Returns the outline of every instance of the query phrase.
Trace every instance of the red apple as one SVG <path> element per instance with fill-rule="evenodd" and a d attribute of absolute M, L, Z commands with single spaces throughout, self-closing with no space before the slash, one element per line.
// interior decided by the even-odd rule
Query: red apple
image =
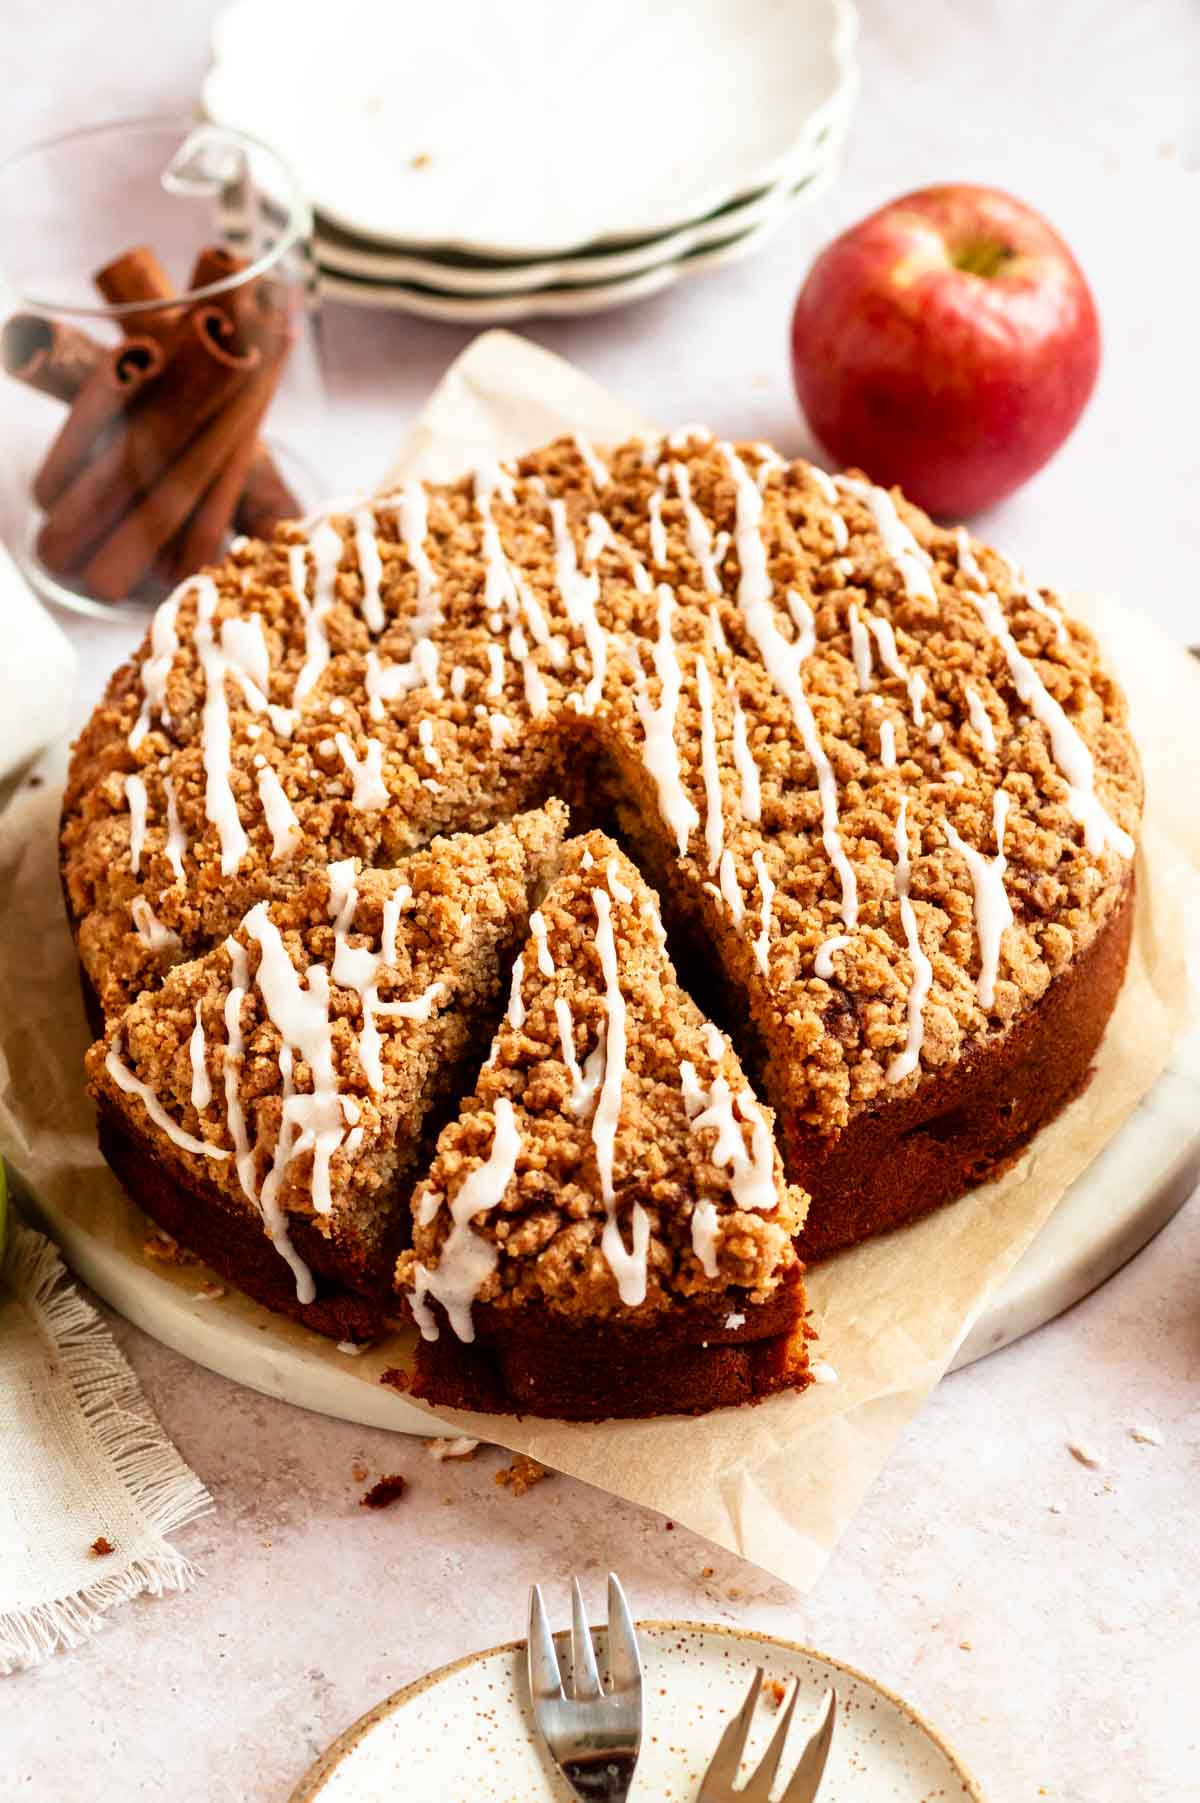
<path fill-rule="evenodd" d="M 937 515 L 965 517 L 1017 488 L 1049 459 L 1070 433 L 1091 393 L 1100 361 L 1099 322 L 1089 286 L 1066 244 L 1042 217 L 1015 199 L 994 189 L 958 184 L 927 188 L 895 200 L 842 234 L 817 258 L 798 297 L 791 327 L 796 391 L 813 433 L 838 463 L 859 466 L 880 483 L 901 485 L 911 499 Z"/>

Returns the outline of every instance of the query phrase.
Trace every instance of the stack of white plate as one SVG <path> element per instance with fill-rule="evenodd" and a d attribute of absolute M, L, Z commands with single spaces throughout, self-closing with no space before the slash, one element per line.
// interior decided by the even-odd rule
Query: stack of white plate
<path fill-rule="evenodd" d="M 546 0 L 355 0 L 319 9 L 291 0 L 235 0 L 217 21 L 203 104 L 210 119 L 264 139 L 291 162 L 313 201 L 323 290 L 339 300 L 465 322 L 591 312 L 648 296 L 690 274 L 747 256 L 827 183 L 837 166 L 856 90 L 853 0 Z"/>

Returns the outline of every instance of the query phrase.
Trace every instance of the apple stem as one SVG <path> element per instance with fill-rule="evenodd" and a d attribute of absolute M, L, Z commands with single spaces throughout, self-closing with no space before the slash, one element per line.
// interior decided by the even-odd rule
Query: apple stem
<path fill-rule="evenodd" d="M 953 266 L 957 269 L 987 279 L 994 277 L 1013 258 L 1014 253 L 1009 245 L 993 240 L 981 240 L 968 245 L 955 252 L 952 257 Z"/>

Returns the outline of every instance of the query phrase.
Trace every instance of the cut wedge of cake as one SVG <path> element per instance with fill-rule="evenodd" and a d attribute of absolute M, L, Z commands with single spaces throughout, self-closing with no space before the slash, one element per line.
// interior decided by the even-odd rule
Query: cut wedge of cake
<path fill-rule="evenodd" d="M 808 1381 L 802 1269 L 792 1243 L 803 1222 L 807 1198 L 784 1180 L 770 1112 L 756 1101 L 728 1041 L 680 987 L 667 954 L 653 892 L 610 838 L 597 831 L 568 843 L 560 875 L 530 920 L 531 935 L 513 969 L 509 1006 L 472 1095 L 442 1132 L 430 1172 L 413 1196 L 413 1247 L 399 1258 L 397 1277 L 422 1332 L 412 1392 L 435 1403 L 581 1419 L 696 1411 L 753 1400 Z"/>
<path fill-rule="evenodd" d="M 353 858 L 333 863 L 284 900 L 256 905 L 219 947 L 172 970 L 115 1019 L 87 1056 L 90 1085 L 100 1105 L 102 1145 L 110 1162 L 156 1219 L 242 1288 L 325 1332 L 367 1338 L 397 1314 L 390 1275 L 408 1227 L 408 1193 L 440 1121 L 477 1066 L 477 1046 L 501 1011 L 512 958 L 527 930 L 529 914 L 557 865 L 567 810 L 556 802 L 480 834 L 441 839 L 392 869 L 364 869 Z"/>

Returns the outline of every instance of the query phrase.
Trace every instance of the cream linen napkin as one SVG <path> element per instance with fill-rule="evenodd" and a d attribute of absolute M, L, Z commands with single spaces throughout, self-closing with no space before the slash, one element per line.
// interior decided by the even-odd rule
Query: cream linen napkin
<path fill-rule="evenodd" d="M 0 1285 L 0 1673 L 8 1674 L 38 1663 L 61 1648 L 79 1645 L 101 1627 L 106 1611 L 129 1597 L 190 1588 L 197 1570 L 165 1537 L 213 1508 L 208 1492 L 172 1446 L 146 1402 L 134 1374 L 98 1315 L 74 1288 L 51 1242 L 13 1218 Z"/>

